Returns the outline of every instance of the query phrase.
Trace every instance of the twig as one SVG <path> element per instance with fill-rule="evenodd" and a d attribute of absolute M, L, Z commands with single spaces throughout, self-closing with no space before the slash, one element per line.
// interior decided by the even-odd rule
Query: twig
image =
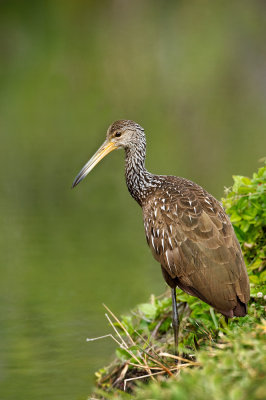
<path fill-rule="evenodd" d="M 143 349 L 142 350 L 146 355 L 147 353 L 147 355 L 151 361 L 152 361 L 156 364 L 160 366 L 169 376 L 172 376 L 173 375 L 170 370 L 171 369 L 169 369 L 161 362 L 152 356 Z"/>
<path fill-rule="evenodd" d="M 127 344 L 123 339 L 115 327 L 107 313 L 105 313 L 105 316 L 111 325 L 117 335 L 121 341 L 123 343 L 124 347 L 128 348 Z"/>
<path fill-rule="evenodd" d="M 149 345 L 151 344 L 136 330 L 133 331 L 141 338 L 141 339 L 144 343 L 145 344 L 148 346 L 150 346 L 150 348 L 159 359 L 160 357 L 158 353 L 154 348 L 153 344 Z M 146 352 L 146 351 L 142 349 L 143 352 L 150 357 L 150 354 Z M 161 362 L 163 362 L 162 359 Z"/>
<path fill-rule="evenodd" d="M 123 368 L 119 376 L 112 385 L 113 386 L 114 386 L 119 382 L 123 380 L 128 370 L 128 367 L 129 363 L 126 363 Z"/>
<path fill-rule="evenodd" d="M 187 363 L 185 364 L 181 364 L 175 367 L 170 369 L 170 371 L 179 371 L 180 369 L 188 367 L 192 365 L 201 365 L 198 363 Z M 137 377 L 129 378 L 125 380 L 124 381 L 124 392 L 126 389 L 127 382 L 135 380 L 137 380 L 145 378 L 151 377 L 149 374 L 148 375 L 144 375 Z M 165 371 L 159 371 L 151 374 L 153 375 L 151 376 L 160 375 L 161 375 L 165 373 Z M 176 355 L 175 357 L 177 357 Z"/>
<path fill-rule="evenodd" d="M 129 378 L 124 380 L 124 392 L 126 389 L 127 382 L 131 381 L 145 378 L 153 376 L 154 377 L 155 375 L 159 375 L 164 373 L 164 371 L 158 371 L 160 372 L 156 372 L 150 375 L 150 374 L 140 376 L 140 377 Z"/>
<path fill-rule="evenodd" d="M 119 325 L 121 328 L 126 334 L 130 341 L 131 341 L 132 345 L 136 345 L 135 343 L 128 332 L 124 326 L 120 321 L 112 312 L 104 303 L 103 305 L 105 309 L 106 309 Z"/>
<path fill-rule="evenodd" d="M 183 368 L 186 368 L 190 366 L 197 366 L 201 365 L 200 363 L 191 362 L 184 364 L 180 364 L 177 366 L 170 369 L 170 371 L 178 371 Z M 124 381 L 124 391 L 126 390 L 126 386 L 127 382 L 135 380 L 143 379 L 144 378 L 151 377 L 149 374 L 148 375 L 144 375 L 137 377 L 129 378 L 125 380 Z M 163 370 L 156 372 L 152 373 L 152 377 L 154 377 L 156 375 L 161 375 L 165 373 L 165 371 L 161 371 Z M 182 358 L 180 357 L 174 356 L 173 358 Z M 133 365 L 134 367 L 134 363 L 129 365 Z M 189 361 L 187 360 L 183 359 L 186 361 Z M 152 367 L 153 369 L 156 367 Z M 144 368 L 144 366 L 141 367 Z M 165 354 L 167 354 L 166 352 Z"/>
<path fill-rule="evenodd" d="M 121 348 L 121 344 L 112 334 L 108 334 L 106 335 L 94 338 L 86 338 L 86 340 L 87 342 L 92 341 L 94 341 L 106 338 L 107 337 L 111 337 Z"/>
<path fill-rule="evenodd" d="M 147 369 L 147 367 L 144 365 L 138 365 L 133 363 L 129 363 L 129 365 L 134 366 L 132 367 Z M 153 366 L 149 367 L 150 370 L 160 370 L 161 372 L 162 368 L 160 367 L 151 367 Z"/>
<path fill-rule="evenodd" d="M 131 342 L 132 346 L 136 346 L 136 344 L 132 338 L 127 330 L 121 322 L 112 312 L 104 303 L 103 305 L 105 308 L 111 315 L 119 325 Z M 123 343 L 126 345 L 127 349 L 126 351 L 141 365 L 141 363 L 138 359 L 134 354 L 134 353 L 129 350 L 127 345 L 117 330 L 107 314 L 105 314 L 113 328 Z M 138 354 L 141 359 L 146 366 L 148 371 L 152 374 L 146 361 L 139 350 L 138 349 Z"/>
<path fill-rule="evenodd" d="M 128 352 L 129 355 L 133 358 L 141 365 L 141 364 L 139 360 L 132 351 L 129 350 L 127 345 L 125 341 L 124 341 L 119 333 L 115 327 L 113 323 L 108 315 L 109 314 L 105 314 L 105 315 L 112 327 L 115 331 L 118 336 L 123 344 L 119 344 L 121 348 Z"/>
<path fill-rule="evenodd" d="M 171 354 L 163 352 L 159 353 L 160 356 L 165 357 L 176 359 L 192 365 L 201 365 L 200 363 L 191 361 L 186 359 L 179 356 L 178 356 Z"/>

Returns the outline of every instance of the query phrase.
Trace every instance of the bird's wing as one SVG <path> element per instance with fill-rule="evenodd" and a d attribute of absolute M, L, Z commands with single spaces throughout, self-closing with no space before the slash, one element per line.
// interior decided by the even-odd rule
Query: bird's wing
<path fill-rule="evenodd" d="M 195 295 L 220 310 L 234 308 L 237 303 L 237 297 L 245 304 L 249 299 L 249 284 L 247 274 L 240 247 L 229 219 L 219 202 L 199 186 L 189 181 L 180 179 L 179 185 L 170 183 L 162 190 L 158 190 L 155 195 L 149 197 L 143 207 L 144 224 L 148 243 L 156 260 L 160 263 L 169 276 L 182 288 L 189 293 Z"/>

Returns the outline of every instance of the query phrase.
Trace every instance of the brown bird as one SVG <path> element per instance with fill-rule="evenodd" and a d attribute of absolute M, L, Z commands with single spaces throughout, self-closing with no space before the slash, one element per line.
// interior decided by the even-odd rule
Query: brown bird
<path fill-rule="evenodd" d="M 179 323 L 176 300 L 176 287 L 180 288 L 185 292 L 200 299 L 213 307 L 227 318 L 246 316 L 248 303 L 250 296 L 249 279 L 239 244 L 230 221 L 221 205 L 215 198 L 194 182 L 180 177 L 159 175 L 152 174 L 145 169 L 146 141 L 144 130 L 140 125 L 130 120 L 120 120 L 115 122 L 108 128 L 106 140 L 95 154 L 82 169 L 73 182 L 73 188 L 89 173 L 100 160 L 113 150 L 121 148 L 125 148 L 125 173 L 127 186 L 131 195 L 142 208 L 146 238 L 155 259 L 160 263 L 164 279 L 171 288 L 172 292 L 173 322 L 175 345 L 177 350 Z"/>

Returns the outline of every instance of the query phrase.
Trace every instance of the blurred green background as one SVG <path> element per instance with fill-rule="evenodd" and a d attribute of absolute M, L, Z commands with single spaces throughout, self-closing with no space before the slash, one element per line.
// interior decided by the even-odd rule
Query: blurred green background
<path fill-rule="evenodd" d="M 159 265 L 153 260 L 144 238 L 141 210 L 129 195 L 124 181 L 123 152 L 115 152 L 101 163 L 75 191 L 70 189 L 72 181 L 81 167 L 104 140 L 106 129 L 116 119 L 133 119 L 145 128 L 147 136 L 147 168 L 155 173 L 180 175 L 194 180 L 218 198 L 222 196 L 224 187 L 232 184 L 231 174 L 251 174 L 259 165 L 258 160 L 265 155 L 266 133 L 266 3 L 262 1 L 165 1 L 145 0 L 87 1 L 83 0 L 9 1 L 0 2 L 0 175 L 1 182 L 0 213 L 1 228 L 0 241 L 0 399 L 86 399 L 91 389 L 94 371 L 110 361 L 115 345 L 107 339 L 100 342 L 86 343 L 86 338 L 104 335 L 110 331 L 104 316 L 103 302 L 119 315 L 140 302 L 146 301 L 150 293 L 160 294 L 165 288 Z"/>

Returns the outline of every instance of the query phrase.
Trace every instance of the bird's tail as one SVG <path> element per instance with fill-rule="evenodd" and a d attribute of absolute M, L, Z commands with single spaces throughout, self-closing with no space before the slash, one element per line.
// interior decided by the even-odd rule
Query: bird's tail
<path fill-rule="evenodd" d="M 233 315 L 238 317 L 242 317 L 246 315 L 247 313 L 247 304 L 243 303 L 237 296 L 237 304 L 235 308 L 233 310 Z"/>

